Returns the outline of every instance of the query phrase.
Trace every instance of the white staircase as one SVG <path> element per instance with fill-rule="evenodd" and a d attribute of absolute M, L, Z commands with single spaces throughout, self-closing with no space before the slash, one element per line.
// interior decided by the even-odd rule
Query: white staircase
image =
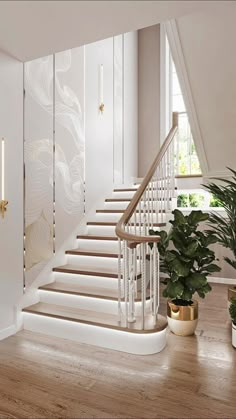
<path fill-rule="evenodd" d="M 109 348 L 136 354 L 149 354 L 159 352 L 165 347 L 167 321 L 161 314 L 154 326 L 152 314 L 147 315 L 144 331 L 141 324 L 141 298 L 138 291 L 135 302 L 136 320 L 127 327 L 123 318 L 119 323 L 118 307 L 118 239 L 115 233 L 115 227 L 137 189 L 137 184 L 131 187 L 114 190 L 111 197 L 105 200 L 103 208 L 98 209 L 94 218 L 87 223 L 86 232 L 77 237 L 78 248 L 66 251 L 67 264 L 53 268 L 53 282 L 39 288 L 38 293 L 38 303 L 23 309 L 23 316 L 24 328 L 31 331 L 47 334 L 80 342 Z M 167 214 L 163 211 L 159 211 L 154 221 L 154 229 L 165 228 Z M 139 271 L 136 278 L 138 284 L 141 277 L 141 272 Z M 125 300 L 121 300 L 121 307 L 124 311 Z"/>

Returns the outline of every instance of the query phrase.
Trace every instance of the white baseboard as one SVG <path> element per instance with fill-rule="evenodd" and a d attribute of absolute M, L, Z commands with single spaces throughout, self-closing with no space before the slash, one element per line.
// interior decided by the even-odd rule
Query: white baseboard
<path fill-rule="evenodd" d="M 0 330 L 0 340 L 2 340 L 10 336 L 15 334 L 17 331 L 17 326 L 14 324 L 10 326 L 9 327 L 2 330 Z"/>
<path fill-rule="evenodd" d="M 210 283 L 227 284 L 232 285 L 236 285 L 236 279 L 228 278 L 213 277 L 209 277 L 208 280 Z"/>

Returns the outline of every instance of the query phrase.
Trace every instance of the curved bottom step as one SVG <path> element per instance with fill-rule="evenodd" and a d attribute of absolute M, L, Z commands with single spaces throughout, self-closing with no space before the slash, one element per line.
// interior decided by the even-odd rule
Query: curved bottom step
<path fill-rule="evenodd" d="M 83 310 L 73 309 L 68 310 L 62 307 L 48 304 L 39 303 L 23 309 L 24 323 L 24 328 L 31 331 L 50 335 L 79 342 L 139 355 L 153 354 L 162 351 L 166 345 L 166 334 L 167 322 L 165 317 L 159 316 L 156 328 L 152 328 L 151 321 L 151 317 L 145 330 L 140 330 L 139 318 L 136 323 L 130 324 L 133 329 L 128 329 L 118 324 L 116 316 L 113 316 L 102 313 L 99 314 Z"/>

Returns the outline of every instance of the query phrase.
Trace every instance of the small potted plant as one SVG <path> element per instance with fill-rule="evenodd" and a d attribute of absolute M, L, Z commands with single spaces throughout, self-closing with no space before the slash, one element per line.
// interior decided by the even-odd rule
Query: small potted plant
<path fill-rule="evenodd" d="M 208 220 L 209 215 L 200 211 L 193 211 L 188 215 L 184 216 L 182 212 L 176 209 L 172 212 L 174 219 L 169 222 L 173 225 L 168 232 L 150 230 L 150 234 L 160 235 L 161 239 L 158 246 L 160 257 L 160 271 L 167 275 L 162 282 L 166 285 L 162 295 L 168 299 L 167 306 L 168 323 L 172 332 L 177 335 L 186 336 L 193 334 L 196 328 L 198 320 L 198 302 L 192 298 L 196 292 L 200 298 L 204 298 L 207 293 L 211 291 L 211 287 L 208 283 L 207 277 L 216 271 L 220 271 L 220 267 L 213 263 L 216 259 L 215 254 L 208 246 L 218 240 L 213 233 L 207 233 L 198 230 L 199 223 Z"/>
<path fill-rule="evenodd" d="M 232 320 L 232 344 L 235 349 L 236 347 L 236 299 L 233 299 L 229 308 L 229 312 Z"/>

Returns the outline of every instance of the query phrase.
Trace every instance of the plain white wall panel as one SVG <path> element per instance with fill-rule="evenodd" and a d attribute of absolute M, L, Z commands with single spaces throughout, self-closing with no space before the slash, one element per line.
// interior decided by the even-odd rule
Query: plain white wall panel
<path fill-rule="evenodd" d="M 85 134 L 85 195 L 86 211 L 89 211 L 97 201 L 107 193 L 112 190 L 113 182 L 113 37 L 85 46 L 85 113 L 86 117 Z M 103 114 L 99 111 L 100 99 L 100 66 L 103 65 L 103 93 L 105 108 Z"/>
<path fill-rule="evenodd" d="M 5 54 L 0 52 L 0 136 L 6 137 L 5 152 L 5 197 L 9 202 L 7 212 L 4 219 L 0 218 L 0 327 L 0 339 L 4 334 L 3 329 L 5 329 L 5 336 L 13 332 L 14 326 L 16 319 L 16 306 L 23 293 L 23 64 L 17 60 Z"/>
<path fill-rule="evenodd" d="M 137 147 L 138 137 L 138 36 L 137 32 L 131 32 L 124 34 L 124 106 L 123 114 L 124 113 L 124 183 L 130 183 L 133 177 L 137 177 L 138 165 L 138 151 Z"/>
<path fill-rule="evenodd" d="M 114 128 L 114 133 L 113 137 L 114 141 L 113 161 L 114 165 L 113 172 L 114 170 L 114 184 L 119 185 L 123 183 L 124 173 L 123 157 L 124 151 L 124 124 L 123 111 L 124 89 L 124 50 L 124 35 L 119 35 L 114 38 L 114 53 L 113 60 L 114 68 L 113 66 L 114 74 L 114 123 L 113 130 Z"/>

